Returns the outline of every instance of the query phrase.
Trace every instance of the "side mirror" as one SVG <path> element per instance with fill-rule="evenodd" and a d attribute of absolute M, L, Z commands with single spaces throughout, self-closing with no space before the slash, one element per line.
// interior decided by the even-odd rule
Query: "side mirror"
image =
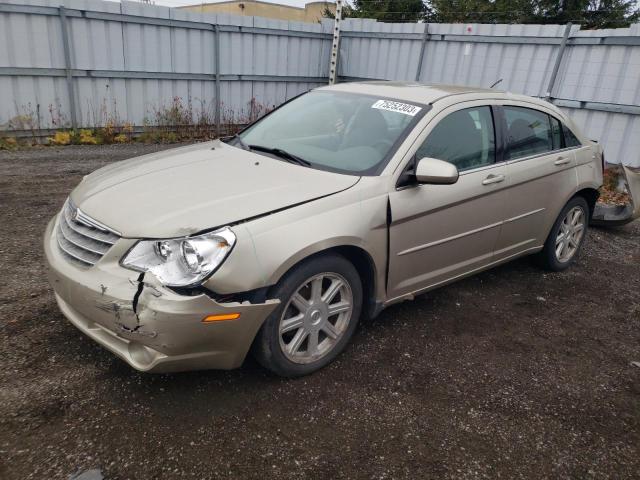
<path fill-rule="evenodd" d="M 419 160 L 417 164 L 415 176 L 418 183 L 423 184 L 452 184 L 456 183 L 459 177 L 459 174 L 456 166 L 448 162 L 432 158 L 425 157 Z"/>

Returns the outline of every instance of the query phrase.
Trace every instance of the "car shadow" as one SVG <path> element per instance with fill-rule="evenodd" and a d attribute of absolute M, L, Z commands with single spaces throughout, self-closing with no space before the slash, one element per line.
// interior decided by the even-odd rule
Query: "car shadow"
<path fill-rule="evenodd" d="M 263 369 L 249 354 L 241 368 L 229 371 L 215 370 L 161 374 L 140 373 L 111 353 L 93 342 L 58 315 L 58 320 L 66 325 L 51 337 L 49 347 L 57 356 L 66 357 L 65 363 L 76 363 L 78 368 L 90 370 L 109 398 L 115 403 L 134 400 L 154 410 L 164 411 L 186 401 L 192 411 L 210 415 L 229 414 L 229 409 L 246 412 L 246 408 L 265 397 L 265 392 L 295 391 L 298 387 L 338 381 L 356 374 L 362 363 L 392 362 L 402 354 L 394 345 L 399 336 L 421 335 L 433 342 L 442 337 L 469 335 L 482 336 L 487 330 L 501 328 L 491 323 L 496 321 L 481 313 L 515 288 L 520 289 L 541 279 L 540 270 L 534 266 L 529 258 L 523 258 L 467 278 L 416 297 L 413 301 L 402 302 L 385 309 L 376 319 L 362 319 L 348 347 L 332 364 L 311 376 L 294 379 L 281 378 Z M 382 355 L 377 358 L 370 355 Z"/>

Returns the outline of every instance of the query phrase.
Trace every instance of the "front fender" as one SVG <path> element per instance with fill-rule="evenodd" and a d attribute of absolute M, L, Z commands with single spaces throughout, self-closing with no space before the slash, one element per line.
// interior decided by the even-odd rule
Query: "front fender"
<path fill-rule="evenodd" d="M 272 286 L 292 267 L 309 256 L 334 247 L 356 247 L 367 253 L 373 261 L 375 271 L 384 274 L 387 254 L 387 230 L 386 219 L 387 193 L 376 193 L 372 195 L 364 195 L 356 188 L 271 215 L 255 219 L 242 225 L 242 241 L 239 236 L 236 247 L 238 251 L 233 252 L 220 270 L 208 280 L 206 287 L 218 293 L 229 294 Z M 384 280 L 375 283 L 384 286 Z"/>
<path fill-rule="evenodd" d="M 369 255 L 369 257 L 373 258 L 366 244 L 356 237 L 343 236 L 339 237 L 329 238 L 309 245 L 297 251 L 287 258 L 272 274 L 267 283 L 270 285 L 276 284 L 291 268 L 305 259 L 314 255 L 333 248 L 342 247 L 355 247 L 360 249 Z"/>
<path fill-rule="evenodd" d="M 268 274 L 265 285 L 274 285 L 296 264 L 312 255 L 334 247 L 355 247 L 365 251 L 373 261 L 374 269 L 379 274 L 385 272 L 387 249 L 387 226 L 386 219 L 387 195 L 381 195 L 368 199 L 339 205 L 335 205 L 336 199 L 329 198 L 307 205 L 304 212 L 281 212 L 286 214 L 274 221 L 249 226 L 254 242 L 256 256 L 260 264 L 260 269 Z M 376 285 L 384 286 L 384 280 L 377 278 Z"/>

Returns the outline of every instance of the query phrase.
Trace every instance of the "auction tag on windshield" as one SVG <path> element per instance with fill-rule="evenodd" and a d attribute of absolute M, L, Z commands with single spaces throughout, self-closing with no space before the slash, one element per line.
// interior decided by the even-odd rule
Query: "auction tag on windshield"
<path fill-rule="evenodd" d="M 400 113 L 411 116 L 415 116 L 422 108 L 413 105 L 397 102 L 386 100 L 378 100 L 373 104 L 371 108 L 374 108 L 393 112 Z"/>

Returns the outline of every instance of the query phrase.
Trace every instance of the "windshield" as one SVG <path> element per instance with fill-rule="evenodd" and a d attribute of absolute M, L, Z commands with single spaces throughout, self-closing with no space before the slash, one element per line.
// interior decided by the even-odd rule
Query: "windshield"
<path fill-rule="evenodd" d="M 259 148 L 254 151 L 259 153 L 276 149 L 305 162 L 311 167 L 358 175 L 370 175 L 378 173 L 386 163 L 393 152 L 393 147 L 424 113 L 426 109 L 422 106 L 360 94 L 326 91 L 313 91 L 289 102 L 240 133 L 239 137 L 246 146 Z"/>

